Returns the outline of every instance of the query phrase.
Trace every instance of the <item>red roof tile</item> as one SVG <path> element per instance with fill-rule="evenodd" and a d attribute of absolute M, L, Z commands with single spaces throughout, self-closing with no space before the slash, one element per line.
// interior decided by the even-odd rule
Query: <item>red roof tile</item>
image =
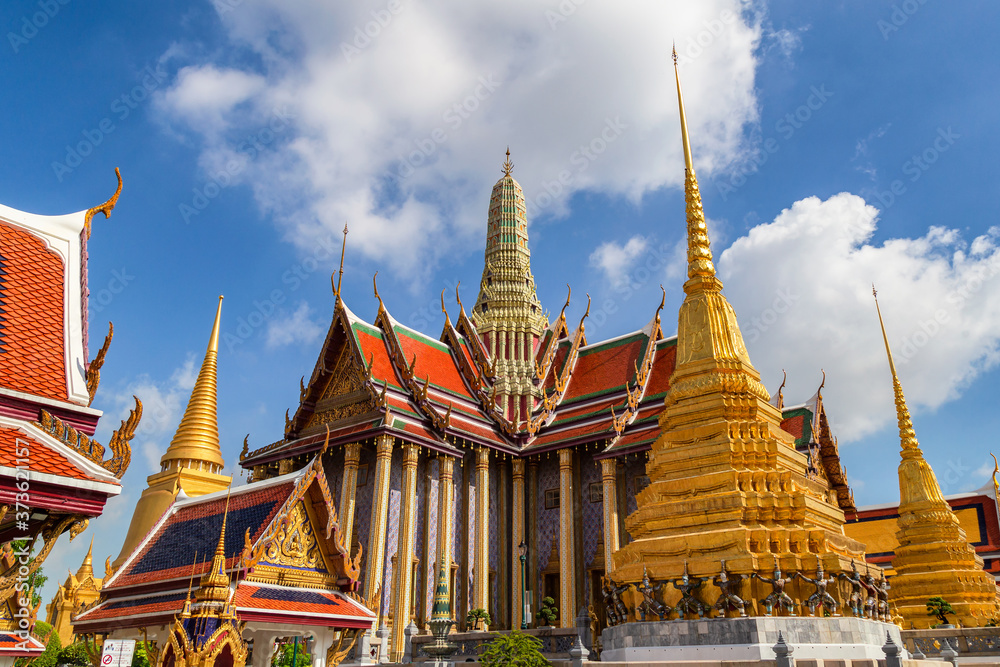
<path fill-rule="evenodd" d="M 18 464 L 17 450 L 25 448 L 23 442 L 27 441 L 29 453 L 27 466 L 32 472 L 49 474 L 81 480 L 96 480 L 77 467 L 59 453 L 34 440 L 17 429 L 0 427 L 0 466 L 15 468 Z M 17 441 L 21 442 L 20 448 Z"/>
<path fill-rule="evenodd" d="M 0 382 L 4 387 L 31 394 L 62 400 L 67 400 L 67 381 L 65 373 L 64 317 L 65 286 L 63 262 L 56 254 L 48 250 L 43 240 L 25 231 L 0 222 Z"/>

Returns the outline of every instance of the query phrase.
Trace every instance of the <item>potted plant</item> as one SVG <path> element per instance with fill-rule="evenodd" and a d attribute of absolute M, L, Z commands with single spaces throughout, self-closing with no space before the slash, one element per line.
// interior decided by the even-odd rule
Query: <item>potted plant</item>
<path fill-rule="evenodd" d="M 553 598 L 549 597 L 543 597 L 541 604 L 541 608 L 536 612 L 535 616 L 543 626 L 552 626 L 558 617 L 559 611 Z"/>
<path fill-rule="evenodd" d="M 934 627 L 940 628 L 950 628 L 955 627 L 948 621 L 947 614 L 956 614 L 951 605 L 942 596 L 932 596 L 926 604 L 928 615 L 935 617 L 942 622 Z"/>
<path fill-rule="evenodd" d="M 480 623 L 488 627 L 492 622 L 491 617 L 487 610 L 480 608 L 469 610 L 466 621 L 471 631 L 480 631 Z"/>
<path fill-rule="evenodd" d="M 551 665 L 544 657 L 541 652 L 542 642 L 536 638 L 520 632 L 516 629 L 505 635 L 498 635 L 486 645 L 485 649 L 481 656 L 480 661 L 484 667 L 507 667 L 513 665 L 524 667 L 547 667 Z"/>

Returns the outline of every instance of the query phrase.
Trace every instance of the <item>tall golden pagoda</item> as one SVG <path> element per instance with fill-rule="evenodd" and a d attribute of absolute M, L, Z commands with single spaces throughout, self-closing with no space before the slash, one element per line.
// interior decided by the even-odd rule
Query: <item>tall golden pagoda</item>
<path fill-rule="evenodd" d="M 998 597 L 996 584 L 992 576 L 983 571 L 983 560 L 969 543 L 966 534 L 944 496 L 931 467 L 923 457 L 897 375 L 876 296 L 876 306 L 892 377 L 895 402 L 901 445 L 901 462 L 898 468 L 900 499 L 896 538 L 899 544 L 892 562 L 896 575 L 891 582 L 890 597 L 905 621 L 918 629 L 931 628 L 937 621 L 927 614 L 926 603 L 931 596 L 941 596 L 953 607 L 959 623 L 965 626 L 980 626 L 997 614 Z"/>
<path fill-rule="evenodd" d="M 222 297 L 220 296 L 214 323 L 204 360 L 182 419 L 168 449 L 161 459 L 161 471 L 147 478 L 147 485 L 136 506 L 121 552 L 112 565 L 117 569 L 130 554 L 174 500 L 178 492 L 183 491 L 189 498 L 227 489 L 233 478 L 222 474 L 224 464 L 219 441 L 217 418 L 217 363 Z"/>
<path fill-rule="evenodd" d="M 516 424 L 528 419 L 534 406 L 533 401 L 541 395 L 535 380 L 534 350 L 548 322 L 542 311 L 530 265 L 530 252 L 528 244 L 526 204 L 521 186 L 511 175 L 513 167 L 508 148 L 501 178 L 493 187 L 489 206 L 485 262 L 479 293 L 471 318 L 496 362 L 496 396 L 506 418 Z"/>
<path fill-rule="evenodd" d="M 52 600 L 47 606 L 47 621 L 59 637 L 63 647 L 73 642 L 74 632 L 71 620 L 73 615 L 77 613 L 82 606 L 91 604 L 99 597 L 103 579 L 94 577 L 92 550 L 93 552 L 93 538 L 86 555 L 75 575 L 71 572 L 62 586 L 59 586 Z"/>
<path fill-rule="evenodd" d="M 749 358 L 733 309 L 721 292 L 723 285 L 716 276 L 702 203 L 692 157 L 675 54 L 674 59 L 686 171 L 685 190 L 688 248 L 688 279 L 684 285 L 685 298 L 679 311 L 676 365 L 659 422 L 661 432 L 653 447 L 646 468 L 651 484 L 636 496 L 638 509 L 626 518 L 626 527 L 634 540 L 614 554 L 614 570 L 610 576 L 617 582 L 640 582 L 645 567 L 650 577 L 661 580 L 682 575 L 686 560 L 691 576 L 717 575 L 723 558 L 729 573 L 771 575 L 776 566 L 786 571 L 814 572 L 820 558 L 827 573 L 850 572 L 852 559 L 862 563 L 864 546 L 843 533 L 844 513 L 828 480 L 821 474 L 809 473 L 806 455 L 795 450 L 793 436 L 780 428 L 781 419 Z"/>

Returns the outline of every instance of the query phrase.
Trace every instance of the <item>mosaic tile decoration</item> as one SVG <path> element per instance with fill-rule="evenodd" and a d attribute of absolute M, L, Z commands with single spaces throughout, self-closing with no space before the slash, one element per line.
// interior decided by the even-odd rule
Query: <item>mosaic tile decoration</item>
<path fill-rule="evenodd" d="M 363 446 L 359 460 L 359 465 L 368 465 L 369 479 L 367 485 L 356 487 L 355 502 L 354 536 L 351 540 L 362 546 L 364 559 L 369 558 L 369 540 L 373 492 L 374 485 L 371 478 L 374 467 L 374 449 Z M 363 590 L 365 572 L 366 568 L 362 568 L 361 585 Z M 342 467 L 337 474 L 342 477 L 343 473 Z M 352 548 L 352 554 L 357 552 Z"/>
<path fill-rule="evenodd" d="M 553 541 L 555 541 L 558 549 L 559 508 L 545 509 L 544 496 L 546 489 L 559 488 L 559 480 L 558 461 L 555 456 L 543 458 L 538 464 L 538 496 L 535 500 L 537 515 L 538 537 L 537 535 L 538 549 L 537 559 L 538 567 L 538 575 L 534 587 L 533 612 L 538 610 L 540 602 L 540 593 L 542 589 L 542 572 L 548 563 Z"/>
<path fill-rule="evenodd" d="M 386 615 L 390 609 L 392 585 L 392 557 L 396 554 L 398 545 L 402 472 L 402 451 L 401 447 L 395 447 L 393 451 L 390 469 L 390 487 L 387 517 L 386 544 L 384 556 L 384 567 L 381 600 L 381 612 Z"/>
<path fill-rule="evenodd" d="M 435 458 L 427 461 L 425 468 L 427 479 L 425 483 L 425 490 L 426 498 L 425 503 L 429 542 L 428 555 L 428 562 L 422 564 L 425 575 L 426 586 L 421 593 L 424 600 L 424 606 L 428 620 L 433 604 L 433 596 L 436 583 L 438 561 L 440 557 L 438 550 L 438 525 L 440 516 L 439 493 L 439 473 L 440 467 L 439 460 Z"/>
<path fill-rule="evenodd" d="M 601 484 L 600 464 L 594 461 L 591 454 L 584 452 L 581 457 L 581 488 L 579 492 L 582 496 L 581 502 L 582 512 L 583 553 L 578 560 L 586 572 L 591 567 L 595 557 L 598 544 L 601 540 L 603 533 L 603 502 L 591 502 L 590 491 L 591 484 Z M 584 576 L 584 585 L 583 598 L 585 606 L 591 603 L 591 576 Z"/>

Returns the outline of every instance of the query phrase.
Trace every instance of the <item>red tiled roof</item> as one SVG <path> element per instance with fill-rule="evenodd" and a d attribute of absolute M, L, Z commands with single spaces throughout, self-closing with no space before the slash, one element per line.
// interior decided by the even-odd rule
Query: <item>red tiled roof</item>
<path fill-rule="evenodd" d="M 418 339 L 416 334 L 403 327 L 396 325 L 394 331 L 405 359 L 409 364 L 416 355 L 416 364 L 414 368 L 414 374 L 416 378 L 425 378 L 429 375 L 431 384 L 460 395 L 470 400 L 474 400 L 466 385 L 450 352 L 445 349 L 441 349 L 436 343 Z"/>
<path fill-rule="evenodd" d="M 374 382 L 380 384 L 387 380 L 389 385 L 398 388 L 402 388 L 391 361 L 380 331 L 366 324 L 355 322 L 352 327 L 360 346 L 363 357 L 367 364 L 370 360 L 372 364 L 371 376 Z"/>
<path fill-rule="evenodd" d="M 796 440 L 802 438 L 805 421 L 805 416 L 800 414 L 789 418 L 781 420 L 780 428 L 794 436 Z"/>
<path fill-rule="evenodd" d="M 589 347 L 580 351 L 563 401 L 564 405 L 585 396 L 612 391 L 621 388 L 635 377 L 635 365 L 644 349 L 647 339 L 642 333 L 609 343 Z"/>
<path fill-rule="evenodd" d="M 67 381 L 65 373 L 64 319 L 64 263 L 56 254 L 46 249 L 44 241 L 30 233 L 0 222 L 0 384 L 7 388 L 52 399 L 67 400 Z"/>
<path fill-rule="evenodd" d="M 38 639 L 33 636 L 29 635 L 27 641 L 21 639 L 18 635 L 11 633 L 0 633 L 0 655 L 7 656 L 28 656 L 42 653 L 45 647 Z"/>
<path fill-rule="evenodd" d="M 17 429 L 0 427 L 0 466 L 15 468 L 18 466 L 18 440 L 22 443 L 19 449 L 24 449 L 24 440 L 29 442 L 28 448 L 29 452 L 27 467 L 33 472 L 49 474 L 81 480 L 96 480 L 77 467 L 59 453 L 40 443 Z"/>
<path fill-rule="evenodd" d="M 656 355 L 654 360 L 645 394 L 648 397 L 664 394 L 669 390 L 671 377 L 674 371 L 676 363 L 676 338 L 657 343 Z"/>

